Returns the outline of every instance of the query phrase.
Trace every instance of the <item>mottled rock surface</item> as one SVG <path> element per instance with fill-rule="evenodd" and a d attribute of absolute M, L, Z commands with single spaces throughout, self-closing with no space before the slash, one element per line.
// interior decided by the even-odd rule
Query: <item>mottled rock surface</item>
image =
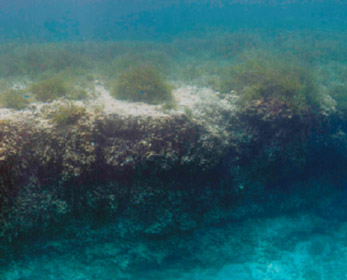
<path fill-rule="evenodd" d="M 79 226 L 90 223 L 94 225 L 117 223 L 119 231 L 140 232 L 147 236 L 160 236 L 193 230 L 203 223 L 215 223 L 228 218 L 238 219 L 248 213 L 264 212 L 264 208 L 250 207 L 253 200 L 266 201 L 265 188 L 278 185 L 278 178 L 290 178 L 302 175 L 309 165 L 311 154 L 338 147 L 344 161 L 346 153 L 344 145 L 346 126 L 340 119 L 334 127 L 329 126 L 333 117 L 318 113 L 308 112 L 297 114 L 287 105 L 276 99 L 259 100 L 240 106 L 235 95 L 222 95 L 209 89 L 186 87 L 177 89 L 174 93 L 178 108 L 171 109 L 139 103 L 128 103 L 111 99 L 104 87 L 98 86 L 99 97 L 84 104 L 77 102 L 73 105 L 58 101 L 48 104 L 34 104 L 27 110 L 15 112 L 2 110 L 0 124 L 0 232 L 1 244 L 10 244 L 33 234 L 56 236 L 69 232 L 77 232 Z M 74 110 L 68 118 L 56 118 L 61 106 L 80 106 L 83 110 Z M 290 203 L 281 208 L 295 207 Z"/>

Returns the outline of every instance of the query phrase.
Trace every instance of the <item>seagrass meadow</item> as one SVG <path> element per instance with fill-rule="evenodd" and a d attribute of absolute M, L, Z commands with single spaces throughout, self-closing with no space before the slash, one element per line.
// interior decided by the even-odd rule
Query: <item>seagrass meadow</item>
<path fill-rule="evenodd" d="M 347 280 L 347 5 L 342 1 L 139 1 L 105 0 L 71 1 L 5 0 L 0 6 L 0 84 L 0 280 L 151 280 L 250 280 Z"/>

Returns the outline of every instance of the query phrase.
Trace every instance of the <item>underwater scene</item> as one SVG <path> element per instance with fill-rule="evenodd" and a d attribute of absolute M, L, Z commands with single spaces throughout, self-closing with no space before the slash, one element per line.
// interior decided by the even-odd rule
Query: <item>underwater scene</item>
<path fill-rule="evenodd" d="M 72 0 L 0 0 L 0 280 L 347 280 L 347 1 L 316 0 Z"/>

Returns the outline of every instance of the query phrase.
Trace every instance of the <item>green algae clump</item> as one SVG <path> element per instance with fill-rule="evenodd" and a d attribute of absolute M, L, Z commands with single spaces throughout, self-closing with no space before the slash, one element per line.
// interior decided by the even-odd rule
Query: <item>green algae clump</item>
<path fill-rule="evenodd" d="M 48 102 L 56 99 L 60 97 L 64 97 L 68 94 L 68 89 L 66 83 L 59 77 L 53 77 L 51 78 L 39 81 L 33 84 L 31 88 L 31 91 L 39 101 L 46 102 Z"/>
<path fill-rule="evenodd" d="M 57 99 L 62 98 L 69 100 L 82 100 L 88 98 L 88 93 L 85 89 L 80 86 L 76 87 L 71 85 L 74 81 L 62 75 L 58 75 L 50 78 L 41 80 L 34 83 L 31 87 L 31 92 L 35 95 L 36 99 L 42 102 L 50 102 Z"/>
<path fill-rule="evenodd" d="M 56 109 L 58 110 L 52 114 L 51 119 L 56 125 L 61 126 L 66 126 L 75 124 L 81 117 L 85 114 L 86 110 L 84 107 L 69 103 L 67 104 L 61 105 Z"/>
<path fill-rule="evenodd" d="M 21 90 L 9 89 L 2 92 L 0 94 L 0 107 L 15 109 L 20 110 L 26 108 L 27 106 L 30 102 L 29 100 L 29 96 L 23 91 Z"/>
<path fill-rule="evenodd" d="M 266 99 L 278 99 L 286 103 L 292 108 L 298 111 L 304 111 L 311 107 L 319 107 L 321 97 L 312 72 L 304 66 L 289 60 L 279 58 L 275 56 L 264 57 L 252 56 L 247 58 L 243 63 L 235 65 L 228 71 L 222 79 L 220 90 L 225 93 L 235 90 L 240 97 L 243 104 L 253 100 Z"/>
<path fill-rule="evenodd" d="M 120 74 L 116 83 L 112 91 L 112 95 L 116 98 L 136 102 L 144 102 L 150 104 L 161 104 L 172 101 L 173 98 L 170 85 L 164 80 L 160 74 L 157 69 L 151 66 L 138 66 L 127 69 Z"/>

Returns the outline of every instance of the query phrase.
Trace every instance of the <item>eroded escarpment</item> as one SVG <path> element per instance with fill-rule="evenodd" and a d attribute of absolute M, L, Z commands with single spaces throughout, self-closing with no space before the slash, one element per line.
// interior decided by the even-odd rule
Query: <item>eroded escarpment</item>
<path fill-rule="evenodd" d="M 188 87 L 176 90 L 177 109 L 164 111 L 161 107 L 138 103 L 134 104 L 109 100 L 103 108 L 96 109 L 89 104 L 66 104 L 60 101 L 42 105 L 34 105 L 27 110 L 5 114 L 0 122 L 0 206 L 1 240 L 3 252 L 27 236 L 57 236 L 76 233 L 87 224 L 96 227 L 113 223 L 119 232 L 139 232 L 151 239 L 193 230 L 205 223 L 217 223 L 226 219 L 240 219 L 246 215 L 265 213 L 267 208 L 275 208 L 279 211 L 312 205 L 322 187 L 311 185 L 305 189 L 296 180 L 306 174 L 319 160 L 312 155 L 332 153 L 339 155 L 339 169 L 346 163 L 346 123 L 342 117 L 335 114 L 327 115 L 320 112 L 296 112 L 282 101 L 274 99 L 263 99 L 250 102 L 244 107 L 238 106 L 237 99 L 234 95 L 221 95 L 211 90 Z M 291 188 L 306 194 L 305 200 L 287 199 Z M 62 106 L 69 106 L 61 115 Z"/>

